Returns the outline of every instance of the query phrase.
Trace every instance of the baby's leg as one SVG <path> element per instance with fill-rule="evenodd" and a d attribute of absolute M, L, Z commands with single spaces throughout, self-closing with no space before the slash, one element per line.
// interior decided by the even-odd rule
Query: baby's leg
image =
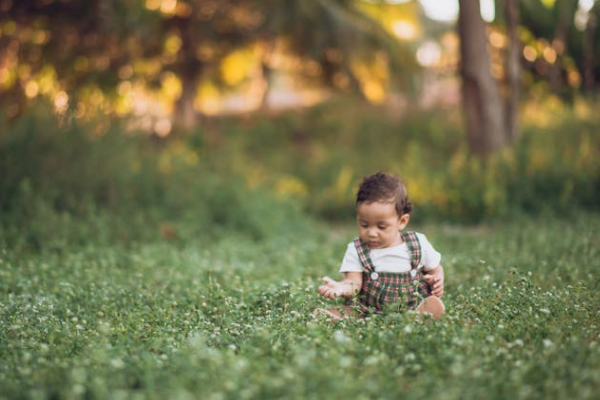
<path fill-rule="evenodd" d="M 432 315 L 432 318 L 436 320 L 440 319 L 445 312 L 445 307 L 442 301 L 438 297 L 434 296 L 429 296 L 421 302 L 417 309 L 418 314 L 419 313 Z"/>

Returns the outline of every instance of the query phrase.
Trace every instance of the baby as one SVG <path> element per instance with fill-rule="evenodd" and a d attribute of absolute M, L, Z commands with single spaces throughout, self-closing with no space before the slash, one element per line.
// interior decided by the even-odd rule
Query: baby
<path fill-rule="evenodd" d="M 356 211 L 359 236 L 349 243 L 339 271 L 345 275 L 343 281 L 336 281 L 327 277 L 323 278 L 324 284 L 318 288 L 318 293 L 325 298 L 345 297 L 355 305 L 328 309 L 318 309 L 317 312 L 326 314 L 336 319 L 340 319 L 347 315 L 363 315 L 393 311 L 415 310 L 420 313 L 432 314 L 433 318 L 438 319 L 444 314 L 445 308 L 440 299 L 444 291 L 444 271 L 440 264 L 441 256 L 433 247 L 424 234 L 403 230 L 409 223 L 412 206 L 408 199 L 406 189 L 401 179 L 396 176 L 379 172 L 364 179 L 359 188 L 356 201 Z"/>

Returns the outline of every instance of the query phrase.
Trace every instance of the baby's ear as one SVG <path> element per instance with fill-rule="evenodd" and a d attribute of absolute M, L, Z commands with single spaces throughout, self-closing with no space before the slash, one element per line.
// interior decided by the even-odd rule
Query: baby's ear
<path fill-rule="evenodd" d="M 410 214 L 404 214 L 398 218 L 398 226 L 399 230 L 401 230 L 405 228 L 408 223 L 410 219 Z"/>

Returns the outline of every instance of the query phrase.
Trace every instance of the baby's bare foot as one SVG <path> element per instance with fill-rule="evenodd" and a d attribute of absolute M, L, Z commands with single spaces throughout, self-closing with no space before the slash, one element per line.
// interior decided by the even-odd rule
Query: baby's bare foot
<path fill-rule="evenodd" d="M 434 296 L 430 296 L 421 302 L 421 303 L 417 309 L 418 314 L 419 313 L 432 315 L 432 319 L 439 320 L 445 312 L 445 307 L 442 301 L 438 297 Z"/>

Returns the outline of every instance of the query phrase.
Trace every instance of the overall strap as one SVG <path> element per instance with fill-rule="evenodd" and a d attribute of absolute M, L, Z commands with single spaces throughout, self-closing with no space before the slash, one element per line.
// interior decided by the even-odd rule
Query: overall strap
<path fill-rule="evenodd" d="M 422 252 L 420 243 L 418 238 L 415 232 L 411 231 L 402 232 L 402 237 L 406 243 L 411 257 L 411 263 L 412 269 L 417 269 L 421 261 Z"/>
<path fill-rule="evenodd" d="M 364 270 L 371 273 L 375 271 L 375 269 L 369 255 L 370 251 L 368 244 L 362 241 L 360 237 L 356 237 L 354 240 L 354 244 L 356 248 L 360 261 Z"/>

